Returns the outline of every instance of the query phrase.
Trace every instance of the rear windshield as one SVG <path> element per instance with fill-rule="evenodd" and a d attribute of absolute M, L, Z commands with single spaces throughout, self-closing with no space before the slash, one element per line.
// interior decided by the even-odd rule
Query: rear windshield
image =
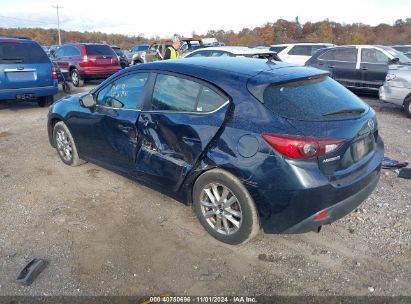
<path fill-rule="evenodd" d="M 113 50 L 107 45 L 86 45 L 86 51 L 87 55 L 113 55 Z"/>
<path fill-rule="evenodd" d="M 0 41 L 0 63 L 4 64 L 9 63 L 7 64 L 20 63 L 31 64 L 46 63 L 50 63 L 50 60 L 41 46 L 36 43 L 22 43 L 17 41 L 13 41 L 9 42 Z"/>
<path fill-rule="evenodd" d="M 265 106 L 275 113 L 283 117 L 296 120 L 319 121 L 335 119 L 340 119 L 346 117 L 352 118 L 354 116 L 358 117 L 358 112 L 365 113 L 369 107 L 356 96 L 337 82 L 328 77 L 321 77 L 319 78 L 301 80 L 278 85 L 274 84 L 267 87 L 264 92 L 264 102 Z M 355 109 L 357 113 L 343 113 L 340 115 L 331 115 L 329 114 L 350 109 Z"/>
<path fill-rule="evenodd" d="M 124 54 L 123 53 L 122 50 L 118 49 L 113 49 L 116 54 L 120 56 Z"/>

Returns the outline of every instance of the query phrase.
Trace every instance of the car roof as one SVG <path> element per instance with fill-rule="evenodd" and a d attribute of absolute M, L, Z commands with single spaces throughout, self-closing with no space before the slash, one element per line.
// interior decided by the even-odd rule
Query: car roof
<path fill-rule="evenodd" d="M 37 43 L 37 42 L 29 38 L 23 37 L 6 36 L 0 36 L 0 41 L 13 41 L 20 42 L 33 43 Z"/>
<path fill-rule="evenodd" d="M 271 53 L 275 54 L 275 52 L 268 51 L 263 49 L 245 47 L 237 46 L 218 46 L 216 47 L 209 47 L 194 51 L 191 53 L 196 53 L 200 51 L 206 51 L 204 50 L 215 51 L 222 51 L 229 52 L 235 55 L 243 55 L 264 54 Z"/>
<path fill-rule="evenodd" d="M 289 76 L 304 70 L 310 75 L 323 74 L 323 71 L 311 68 L 297 66 L 287 63 L 262 59 L 239 57 L 195 57 L 193 58 L 187 58 L 172 60 L 158 61 L 134 66 L 126 70 L 156 70 L 180 73 L 214 82 L 217 76 L 239 76 L 248 79 L 257 75 L 263 72 L 267 72 L 279 78 L 278 82 L 282 80 L 282 75 L 288 79 L 293 77 Z"/>
<path fill-rule="evenodd" d="M 293 43 L 279 44 L 275 44 L 271 45 L 271 47 L 282 46 L 286 46 L 303 45 L 325 45 L 334 46 L 334 44 L 330 43 L 313 43 L 306 42 L 302 43 Z"/>

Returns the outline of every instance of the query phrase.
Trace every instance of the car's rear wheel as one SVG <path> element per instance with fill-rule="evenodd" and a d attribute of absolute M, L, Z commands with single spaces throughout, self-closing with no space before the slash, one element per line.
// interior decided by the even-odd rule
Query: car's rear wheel
<path fill-rule="evenodd" d="M 70 132 L 64 122 L 60 121 L 55 124 L 53 130 L 53 135 L 54 145 L 62 161 L 66 164 L 72 166 L 77 166 L 85 162 L 79 158 L 76 145 L 72 136 Z"/>
<path fill-rule="evenodd" d="M 77 69 L 73 69 L 70 74 L 72 82 L 75 87 L 80 87 L 84 85 L 84 79 L 83 81 L 80 77 L 80 75 Z"/>
<path fill-rule="evenodd" d="M 54 99 L 53 101 L 53 96 L 43 96 L 39 98 L 37 102 L 40 107 L 44 107 L 49 106 L 53 103 Z"/>
<path fill-rule="evenodd" d="M 407 116 L 411 118 L 411 96 L 409 96 L 405 99 L 404 106 L 404 110 L 407 115 Z"/>
<path fill-rule="evenodd" d="M 230 244 L 238 244 L 246 242 L 253 238 L 259 232 L 259 221 L 257 211 L 253 200 L 247 190 L 237 178 L 231 174 L 223 170 L 217 169 L 213 169 L 201 175 L 195 183 L 193 190 L 193 208 L 200 222 L 207 231 L 215 238 L 223 242 Z"/>

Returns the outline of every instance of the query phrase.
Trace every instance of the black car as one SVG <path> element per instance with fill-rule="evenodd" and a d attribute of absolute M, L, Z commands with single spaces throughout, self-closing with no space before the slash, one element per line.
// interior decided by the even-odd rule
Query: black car
<path fill-rule="evenodd" d="M 122 68 L 123 69 L 129 66 L 129 62 L 127 57 L 125 53 L 119 48 L 121 47 L 115 46 L 111 46 L 111 47 L 118 56 L 119 58 L 120 64 Z"/>
<path fill-rule="evenodd" d="M 114 75 L 88 93 L 79 94 L 59 100 L 50 107 L 48 118 L 48 132 L 51 145 L 56 148 L 61 159 L 67 165 L 75 166 L 87 161 L 95 163 L 162 190 L 192 205 L 200 222 L 211 235 L 223 242 L 236 244 L 247 241 L 257 234 L 261 226 L 266 233 L 299 233 L 315 230 L 340 218 L 358 206 L 373 190 L 378 183 L 383 153 L 383 143 L 378 133 L 378 127 L 374 111 L 356 96 L 319 70 L 259 59 L 222 57 L 218 58 L 196 58 L 162 61 L 134 66 Z"/>
<path fill-rule="evenodd" d="M 354 46 L 343 46 L 321 49 L 316 53 L 306 62 L 305 66 L 310 66 L 329 71 L 331 77 L 350 89 L 365 91 L 371 93 L 378 94 L 378 90 L 384 83 L 388 70 L 389 64 L 411 64 L 411 60 L 400 52 L 390 47 L 386 46 L 358 45 Z"/>

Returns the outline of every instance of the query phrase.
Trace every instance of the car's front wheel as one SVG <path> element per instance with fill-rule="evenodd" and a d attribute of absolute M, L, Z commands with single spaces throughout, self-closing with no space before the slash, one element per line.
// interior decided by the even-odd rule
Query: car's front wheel
<path fill-rule="evenodd" d="M 244 185 L 233 175 L 223 170 L 217 169 L 213 169 L 201 175 L 194 184 L 193 191 L 193 208 L 200 222 L 210 235 L 221 241 L 230 244 L 238 244 L 246 242 L 253 238 L 258 233 L 260 228 L 258 214 L 253 200 Z"/>
<path fill-rule="evenodd" d="M 55 124 L 53 130 L 53 135 L 54 145 L 62 161 L 66 164 L 72 166 L 77 166 L 85 162 L 80 159 L 77 150 L 74 140 L 70 132 L 64 122 L 60 121 Z"/>
<path fill-rule="evenodd" d="M 80 75 L 77 69 L 73 69 L 70 74 L 72 82 L 75 87 L 80 87 L 84 85 L 84 79 L 83 81 L 80 77 Z"/>

